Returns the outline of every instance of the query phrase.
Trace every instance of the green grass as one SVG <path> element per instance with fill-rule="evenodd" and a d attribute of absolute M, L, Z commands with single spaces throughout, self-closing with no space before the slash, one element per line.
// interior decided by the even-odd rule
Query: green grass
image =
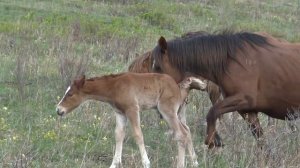
<path fill-rule="evenodd" d="M 115 121 L 112 108 L 106 104 L 97 102 L 86 103 L 69 115 L 61 119 L 55 114 L 55 106 L 72 79 L 83 72 L 88 76 L 94 76 L 125 71 L 136 53 L 140 54 L 151 49 L 156 45 L 158 38 L 162 35 L 169 39 L 179 36 L 184 32 L 202 30 L 212 32 L 230 28 L 236 30 L 263 31 L 291 41 L 300 41 L 300 17 L 299 0 L 256 1 L 238 0 L 223 1 L 219 0 L 178 2 L 158 0 L 150 1 L 118 1 L 74 0 L 70 1 L 62 0 L 47 1 L 37 0 L 0 0 L 0 7 L 0 167 L 108 167 L 112 160 L 114 148 L 114 131 Z M 211 105 L 208 100 L 206 93 L 193 92 L 190 96 L 191 102 L 188 107 L 188 122 L 191 129 L 200 167 L 259 167 L 261 162 L 270 167 L 296 167 L 300 165 L 299 159 L 299 131 L 295 133 L 289 133 L 285 122 L 279 122 L 274 130 L 266 125 L 266 116 L 260 116 L 266 135 L 266 144 L 263 152 L 259 152 L 256 143 L 244 121 L 238 120 L 233 123 L 230 119 L 226 119 L 226 124 L 219 128 L 226 145 L 221 151 L 208 151 L 204 145 L 205 128 L 204 121 L 205 115 Z M 143 132 L 152 167 L 175 167 L 176 144 L 163 134 L 168 128 L 158 117 L 155 111 L 142 112 Z M 141 167 L 140 154 L 128 127 L 123 154 L 124 167 Z M 260 161 L 260 156 L 266 154 L 270 157 L 264 156 Z"/>

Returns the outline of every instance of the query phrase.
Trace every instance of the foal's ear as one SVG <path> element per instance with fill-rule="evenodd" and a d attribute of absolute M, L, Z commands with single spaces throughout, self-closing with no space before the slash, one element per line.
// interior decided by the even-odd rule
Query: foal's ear
<path fill-rule="evenodd" d="M 167 44 L 166 40 L 162 35 L 158 41 L 158 44 L 161 48 L 162 52 L 165 52 L 167 49 Z"/>
<path fill-rule="evenodd" d="M 85 75 L 82 75 L 80 78 L 74 81 L 75 86 L 79 89 L 82 88 L 85 82 Z"/>

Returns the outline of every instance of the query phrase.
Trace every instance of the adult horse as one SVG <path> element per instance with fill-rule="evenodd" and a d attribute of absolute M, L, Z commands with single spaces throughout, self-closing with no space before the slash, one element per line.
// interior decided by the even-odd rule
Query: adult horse
<path fill-rule="evenodd" d="M 153 58 L 151 57 L 152 53 L 153 52 L 149 51 L 138 57 L 128 66 L 128 71 L 132 72 L 141 73 L 146 73 L 153 72 L 152 68 L 153 62 Z M 217 101 L 218 101 L 222 99 L 221 92 L 220 88 L 214 83 L 211 81 L 207 81 L 207 87 L 204 89 L 199 88 L 197 85 L 191 85 L 191 89 L 195 89 L 207 92 L 211 101 L 213 106 Z M 252 133 L 256 139 L 262 135 L 262 129 L 261 127 L 256 113 L 242 114 L 240 113 L 242 116 L 248 123 Z M 190 32 L 183 34 L 180 38 L 176 38 L 177 40 L 184 39 L 192 38 L 198 36 L 209 35 L 209 33 L 204 31 L 199 31 L 195 32 Z M 193 74 L 189 72 L 184 72 L 186 73 L 182 73 L 174 74 L 172 75 L 177 82 L 181 81 L 189 76 L 193 76 L 199 78 L 203 80 L 204 78 L 198 75 Z M 217 146 L 222 146 L 223 144 L 219 135 L 217 133 L 216 135 L 214 144 Z M 183 104 L 181 110 L 184 117 L 185 114 L 185 104 Z M 263 33 L 261 34 L 268 35 L 267 33 Z"/>
<path fill-rule="evenodd" d="M 214 139 L 217 134 L 216 129 L 216 119 L 222 114 L 237 111 L 245 118 L 252 118 L 255 122 L 249 123 L 255 127 L 254 123 L 260 125 L 256 113 L 261 112 L 271 117 L 284 120 L 285 119 L 291 120 L 299 117 L 297 109 L 300 104 L 300 77 L 298 74 L 300 71 L 300 44 L 295 44 L 280 40 L 266 34 L 262 34 L 245 32 L 234 33 L 229 32 L 225 32 L 218 34 L 212 34 L 185 39 L 176 39 L 167 42 L 163 36 L 158 41 L 158 45 L 150 52 L 153 59 L 153 69 L 157 72 L 161 72 L 169 74 L 177 81 L 181 76 L 187 72 L 202 76 L 214 82 L 221 88 L 224 99 L 214 104 L 207 114 L 207 135 L 204 143 L 211 147 L 215 146 Z M 255 135 L 259 138 L 261 135 L 261 130 L 257 130 Z"/>

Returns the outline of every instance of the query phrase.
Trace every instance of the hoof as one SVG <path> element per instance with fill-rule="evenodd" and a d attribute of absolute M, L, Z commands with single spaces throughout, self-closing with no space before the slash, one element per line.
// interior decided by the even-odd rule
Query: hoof
<path fill-rule="evenodd" d="M 226 145 L 222 142 L 222 141 L 221 137 L 217 134 L 215 136 L 214 142 L 214 146 L 218 147 L 222 147 Z"/>
<path fill-rule="evenodd" d="M 217 134 L 216 134 L 213 142 L 208 141 L 210 140 L 205 140 L 205 144 L 209 146 L 208 147 L 209 149 L 217 147 L 224 147 L 225 145 L 222 141 L 221 137 Z"/>
<path fill-rule="evenodd" d="M 192 164 L 192 167 L 198 167 L 199 165 L 198 161 L 194 161 Z"/>

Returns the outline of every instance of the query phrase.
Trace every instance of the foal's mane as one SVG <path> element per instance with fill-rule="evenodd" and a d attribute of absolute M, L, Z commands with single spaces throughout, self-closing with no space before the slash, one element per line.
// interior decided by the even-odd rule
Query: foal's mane
<path fill-rule="evenodd" d="M 98 77 L 93 77 L 86 80 L 88 81 L 92 81 L 104 79 L 109 79 L 118 77 L 124 75 L 124 73 L 119 73 L 121 74 L 113 74 L 105 75 Z"/>
<path fill-rule="evenodd" d="M 217 80 L 221 79 L 222 75 L 226 72 L 227 68 L 227 64 L 230 59 L 237 61 L 236 56 L 237 58 L 236 52 L 239 50 L 243 52 L 246 57 L 247 53 L 244 52 L 246 48 L 250 45 L 254 50 L 258 47 L 265 47 L 270 44 L 267 41 L 266 37 L 257 34 L 246 32 L 242 32 L 234 33 L 229 31 L 225 31 L 218 34 L 206 34 L 206 32 L 201 35 L 188 36 L 188 38 L 183 37 L 174 39 L 167 42 L 167 54 L 169 58 L 170 63 L 182 73 L 186 72 L 186 71 L 199 74 L 206 74 L 214 78 Z M 163 56 L 162 50 L 159 45 L 154 48 L 152 55 L 159 65 L 161 65 Z"/>

